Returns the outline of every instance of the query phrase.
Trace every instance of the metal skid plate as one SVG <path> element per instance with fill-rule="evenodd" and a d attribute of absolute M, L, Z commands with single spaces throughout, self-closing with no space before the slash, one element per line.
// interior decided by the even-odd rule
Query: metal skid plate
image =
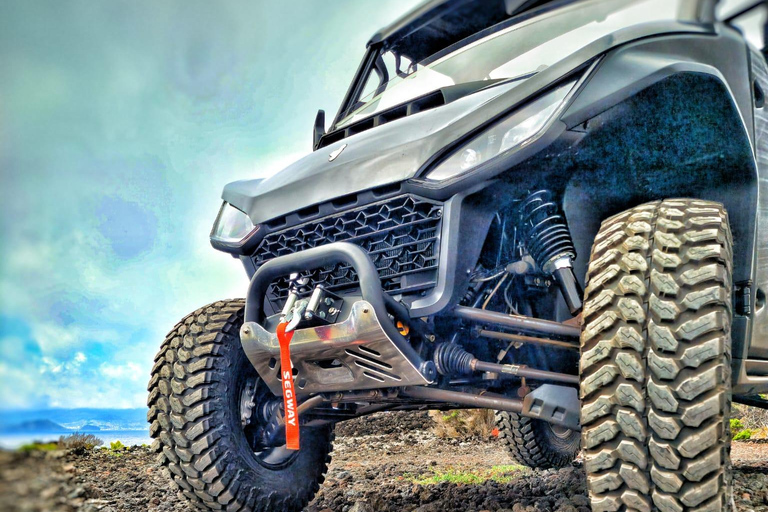
<path fill-rule="evenodd" d="M 385 333 L 370 303 L 362 299 L 353 304 L 349 316 L 342 322 L 296 330 L 290 344 L 291 359 L 294 369 L 296 388 L 299 395 L 321 392 L 357 390 L 409 385 L 425 385 L 429 382 L 412 362 L 405 356 Z M 279 345 L 276 334 L 268 331 L 257 322 L 245 322 L 240 333 L 242 346 L 249 360 L 273 393 L 281 394 Z"/>

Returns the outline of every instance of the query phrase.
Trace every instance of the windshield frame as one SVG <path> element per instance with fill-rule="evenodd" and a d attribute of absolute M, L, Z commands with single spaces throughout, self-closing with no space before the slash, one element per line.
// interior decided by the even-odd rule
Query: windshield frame
<path fill-rule="evenodd" d="M 390 49 L 391 42 L 384 40 L 373 44 L 369 43 L 365 53 L 345 95 L 331 126 L 329 132 L 337 130 L 341 121 L 354 112 L 356 103 L 360 100 L 367 81 L 375 71 L 376 61 Z M 578 1 L 579 0 L 552 0 L 544 4 L 523 12 L 477 32 L 440 50 L 417 63 L 419 67 L 426 66 L 471 44 L 495 33 L 534 17 L 537 17 Z"/>
<path fill-rule="evenodd" d="M 421 60 L 421 66 L 406 77 L 399 70 L 398 60 L 389 74 L 399 79 L 383 83 L 387 75 L 378 70 L 379 83 L 372 80 L 371 66 L 381 65 L 381 53 L 393 42 L 385 40 L 381 46 L 369 47 L 367 57 L 368 75 L 362 64 L 353 91 L 358 97 L 362 91 L 367 95 L 363 100 L 345 104 L 354 106 L 336 118 L 332 131 L 321 139 L 330 143 L 375 126 L 377 112 L 410 105 L 411 100 L 425 99 L 445 89 L 448 82 L 452 85 L 457 84 L 457 79 L 472 80 L 471 70 L 489 71 L 485 78 L 510 78 L 512 73 L 521 73 L 532 70 L 545 71 L 570 55 L 588 52 L 587 48 L 608 48 L 653 34 L 699 32 L 714 33 L 715 27 L 709 16 L 703 16 L 700 2 L 707 0 L 638 0 L 634 2 L 619 0 L 573 0 L 550 4 L 480 31 L 441 51 L 441 56 L 434 55 Z M 495 50 L 513 54 L 508 61 L 491 70 L 494 60 L 482 59 L 486 67 L 475 67 L 470 50 L 488 43 L 497 46 Z M 457 78 L 450 72 L 443 75 L 447 80 L 431 80 L 436 76 L 440 76 L 438 66 L 457 72 Z M 515 43 L 510 34 L 524 37 Z M 504 50 L 506 44 L 516 51 Z M 420 104 L 415 111 L 425 110 Z M 486 52 L 489 57 L 493 59 L 493 52 Z"/>

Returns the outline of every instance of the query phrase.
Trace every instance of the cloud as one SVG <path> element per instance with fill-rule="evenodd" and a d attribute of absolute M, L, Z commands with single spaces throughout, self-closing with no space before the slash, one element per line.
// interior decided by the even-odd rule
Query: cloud
<path fill-rule="evenodd" d="M 41 372 L 30 365 L 14 365 L 4 360 L 0 360 L 0 400 L 4 408 L 14 409 L 31 407 L 48 406 L 48 399 L 40 393 L 36 393 L 32 390 L 40 390 L 43 386 L 47 387 L 42 381 Z"/>
<path fill-rule="evenodd" d="M 76 352 L 72 358 L 64 360 L 59 360 L 45 356 L 41 358 L 40 374 L 43 375 L 48 373 L 53 374 L 62 374 L 68 377 L 74 377 L 81 374 L 81 367 L 88 358 L 81 352 Z"/>
<path fill-rule="evenodd" d="M 140 380 L 144 380 L 145 376 L 145 368 L 138 364 L 133 362 L 129 362 L 123 365 L 103 364 L 99 367 L 99 372 L 105 377 L 109 379 L 126 379 L 134 381 Z"/>
<path fill-rule="evenodd" d="M 208 233 L 220 204 L 220 190 L 228 181 L 269 175 L 311 150 L 311 128 L 318 107 L 334 113 L 372 33 L 420 0 L 375 1 L 339 0 L 332 11 L 318 2 L 226 2 L 101 3 L 77 0 L 63 8 L 54 2 L 0 2 L 0 138 L 0 298 L 0 407 L 142 407 L 153 357 L 166 332 L 186 313 L 221 298 L 243 296 L 247 283 L 240 262 L 209 247 Z"/>

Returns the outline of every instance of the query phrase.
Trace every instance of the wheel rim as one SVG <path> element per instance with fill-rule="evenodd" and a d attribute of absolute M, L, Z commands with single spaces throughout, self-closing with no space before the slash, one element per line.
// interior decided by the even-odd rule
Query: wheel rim
<path fill-rule="evenodd" d="M 274 447 L 261 446 L 258 441 L 258 432 L 265 422 L 261 409 L 264 404 L 270 397 L 269 391 L 258 376 L 251 376 L 245 380 L 240 392 L 239 407 L 239 416 L 242 429 L 248 444 L 252 451 L 255 459 L 258 463 L 266 468 L 273 470 L 281 469 L 290 465 L 296 458 L 299 452 L 295 450 L 288 450 L 285 445 Z"/>
<path fill-rule="evenodd" d="M 568 439 L 572 434 L 574 430 L 558 425 L 548 424 L 548 427 L 557 438 L 564 439 Z"/>

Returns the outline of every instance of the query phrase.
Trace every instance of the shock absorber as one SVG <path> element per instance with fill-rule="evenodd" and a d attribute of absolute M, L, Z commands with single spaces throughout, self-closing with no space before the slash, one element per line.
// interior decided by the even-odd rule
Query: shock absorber
<path fill-rule="evenodd" d="M 576 257 L 576 252 L 565 217 L 557 204 L 552 199 L 553 194 L 547 190 L 540 190 L 529 195 L 523 202 L 520 209 L 521 215 L 521 229 L 525 237 L 525 243 L 529 252 L 539 267 L 544 273 L 553 275 L 558 284 L 565 301 L 572 315 L 576 315 L 582 309 L 582 291 L 573 271 L 573 261 Z"/>

